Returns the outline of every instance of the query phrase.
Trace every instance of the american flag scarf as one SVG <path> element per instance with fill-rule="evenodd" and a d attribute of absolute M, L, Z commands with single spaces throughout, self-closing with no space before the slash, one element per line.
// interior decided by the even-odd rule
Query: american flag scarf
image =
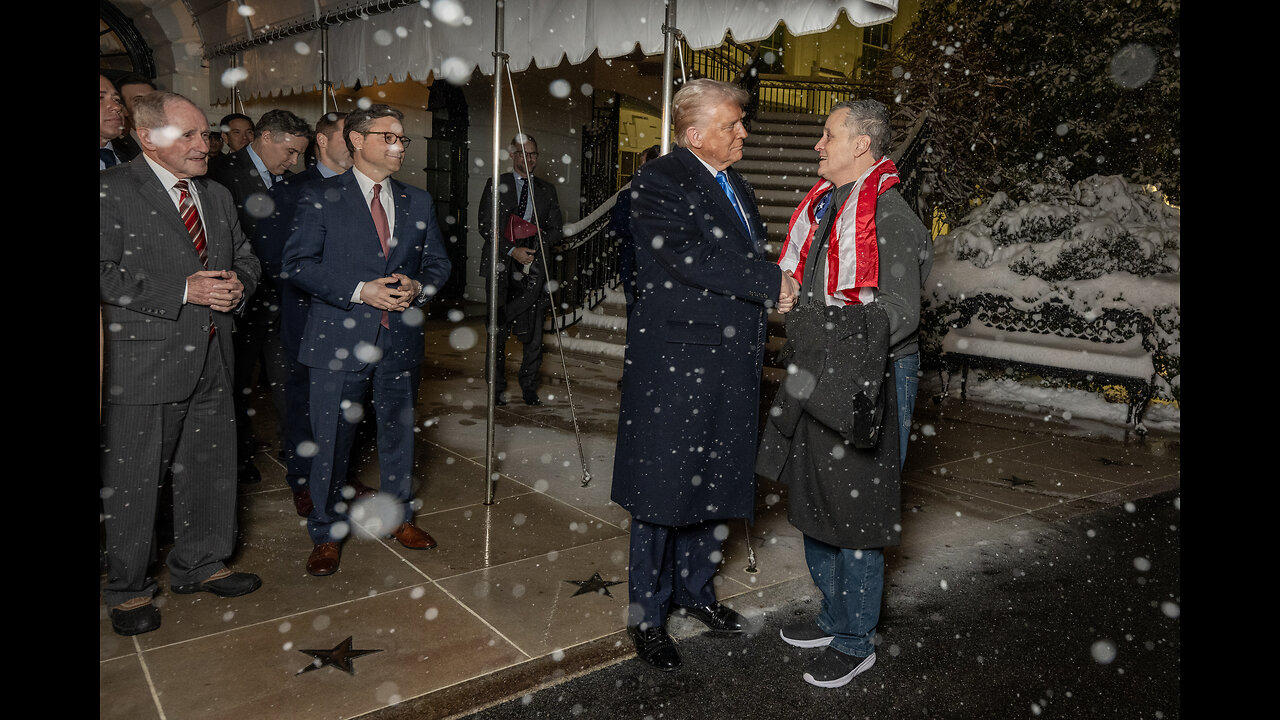
<path fill-rule="evenodd" d="M 878 196 L 899 182 L 898 170 L 887 155 L 856 183 L 844 204 L 838 208 L 828 207 L 827 212 L 835 212 L 827 247 L 827 261 L 828 265 L 826 295 L 840 299 L 846 305 L 868 302 L 874 297 L 871 290 L 878 286 L 878 247 L 875 219 Z M 825 193 L 834 188 L 834 184 L 822 178 L 808 193 L 792 215 L 787 234 L 778 262 L 783 271 L 801 280 L 814 235 L 820 223 L 814 214 L 815 204 Z"/>

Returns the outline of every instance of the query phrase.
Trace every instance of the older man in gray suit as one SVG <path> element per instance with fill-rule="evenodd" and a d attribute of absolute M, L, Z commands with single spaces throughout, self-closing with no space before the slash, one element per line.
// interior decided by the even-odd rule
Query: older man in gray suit
<path fill-rule="evenodd" d="M 208 123 L 204 113 L 184 96 L 159 91 L 136 100 L 135 119 L 142 147 L 142 155 L 100 174 L 100 293 L 106 326 L 102 470 L 109 573 L 104 595 L 115 632 L 130 636 L 159 628 L 161 615 L 151 601 L 157 585 L 147 574 L 160 483 L 166 470 L 172 470 L 175 543 L 167 558 L 171 589 L 177 593 L 211 592 L 224 598 L 251 593 L 262 584 L 253 573 L 233 572 L 223 564 L 232 551 L 235 532 L 236 442 L 230 371 L 232 364 L 232 314 L 252 292 L 262 271 L 242 231 L 230 192 L 200 177 L 207 171 Z"/>

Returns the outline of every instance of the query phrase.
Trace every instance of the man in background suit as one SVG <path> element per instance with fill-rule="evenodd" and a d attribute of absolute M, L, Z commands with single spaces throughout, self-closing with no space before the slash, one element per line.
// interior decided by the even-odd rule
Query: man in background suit
<path fill-rule="evenodd" d="M 292 492 L 298 516 L 308 517 L 314 507 L 307 483 L 311 468 L 311 454 L 298 452 L 298 447 L 310 439 L 308 367 L 297 361 L 301 339 L 310 305 L 310 296 L 294 287 L 282 274 L 284 245 L 295 228 L 298 199 L 304 187 L 315 181 L 340 175 L 350 168 L 352 160 L 342 136 L 346 112 L 331 112 L 320 118 L 315 127 L 316 164 L 299 173 L 287 176 L 272 186 L 269 193 L 274 210 L 272 214 L 258 222 L 255 253 L 263 264 L 264 277 L 279 278 L 280 304 L 280 340 L 290 370 L 284 389 L 285 413 L 280 416 L 281 426 L 279 433 L 286 470 L 286 480 Z M 371 495 L 373 490 L 353 481 L 358 496 Z"/>
<path fill-rule="evenodd" d="M 100 171 L 118 165 L 122 160 L 115 145 L 125 130 L 124 107 L 121 97 L 112 83 L 106 76 L 100 74 Z"/>
<path fill-rule="evenodd" d="M 219 122 L 219 126 L 225 146 L 225 154 L 234 153 L 249 144 L 254 138 L 254 123 L 251 117 L 241 113 L 231 113 L 224 116 Z"/>
<path fill-rule="evenodd" d="M 730 166 L 743 157 L 745 91 L 726 83 L 700 78 L 683 85 L 673 98 L 674 137 L 680 148 L 645 164 L 633 179 L 632 231 L 636 241 L 638 299 L 628 319 L 626 356 L 611 498 L 631 513 L 628 631 L 642 660 L 662 670 L 675 670 L 682 662 L 664 626 L 670 610 L 678 606 L 719 634 L 742 633 L 742 617 L 716 600 L 713 582 L 730 519 L 754 517 L 755 462 L 760 389 L 768 307 L 777 302 L 780 310 L 791 308 L 799 286 L 764 254 L 765 229 L 756 209 L 754 192 Z"/>
<path fill-rule="evenodd" d="M 338 570 L 342 544 L 356 522 L 374 536 L 393 536 L 407 549 L 435 548 L 435 540 L 413 522 L 414 403 L 424 348 L 424 305 L 448 279 L 450 267 L 430 194 L 389 177 L 401 167 L 409 138 L 404 135 L 403 114 L 388 105 L 375 104 L 347 115 L 343 135 L 354 160 L 352 171 L 305 186 L 297 204 L 296 227 L 284 247 L 284 270 L 292 284 L 312 297 L 298 359 L 309 368 L 311 427 L 317 448 L 309 483 L 314 507 L 307 524 L 314 547 L 306 563 L 308 573 L 321 577 Z M 380 497 L 388 498 L 389 509 L 375 498 L 365 502 L 373 517 L 347 511 L 336 481 L 345 477 L 355 427 L 363 414 L 362 403 L 370 389 L 375 410 L 381 478 Z"/>
<path fill-rule="evenodd" d="M 538 145 L 532 136 L 516 135 L 508 146 L 514 170 L 499 177 L 499 229 L 491 228 L 492 180 L 487 183 L 481 197 L 477 228 L 486 241 L 481 258 L 481 276 L 488 278 L 491 243 L 498 237 L 499 255 L 497 290 L 498 322 L 496 380 L 497 404 L 506 405 L 505 348 L 508 336 L 514 329 L 517 339 L 524 345 L 522 361 L 518 376 L 524 401 L 527 405 L 542 405 L 537 393 L 542 355 L 543 322 L 550 300 L 545 290 L 546 276 L 537 235 L 514 239 L 508 235 L 507 229 L 511 216 L 541 228 L 542 241 L 549 248 L 561 240 L 563 220 L 555 188 L 550 182 L 532 176 L 538 162 Z"/>
<path fill-rule="evenodd" d="M 138 135 L 136 127 L 132 123 L 132 117 L 134 105 L 137 98 L 160 89 L 152 81 L 138 74 L 128 74 L 118 80 L 117 85 L 125 108 L 126 130 L 118 142 L 118 154 L 124 162 L 130 161 L 141 152 L 138 142 Z"/>
<path fill-rule="evenodd" d="M 271 388 L 271 396 L 279 416 L 285 416 L 284 389 L 288 376 L 288 364 L 280 339 L 281 301 L 278 274 L 268 268 L 243 317 L 237 320 L 235 337 L 236 359 L 234 378 L 240 465 L 238 471 L 239 482 L 249 484 L 259 482 L 260 474 L 253 460 L 257 447 L 248 412 L 255 370 L 260 363 Z M 244 234 L 253 242 L 258 239 L 257 222 L 272 213 L 274 204 L 267 193 L 297 162 L 309 144 L 310 127 L 304 120 L 286 110 L 272 110 L 263 115 L 255 129 L 255 138 L 251 143 L 213 163 L 207 176 L 230 190 L 236 204 Z"/>
<path fill-rule="evenodd" d="M 138 100 L 136 116 L 144 156 L 104 172 L 100 178 L 100 293 L 106 327 L 104 435 L 101 459 L 109 573 L 104 595 L 115 632 L 130 636 L 159 628 L 160 614 L 151 601 L 157 585 L 147 574 L 159 489 L 165 470 L 172 470 L 175 543 L 167 557 L 172 591 L 181 594 L 207 591 L 226 598 L 251 593 L 262 584 L 256 574 L 231 571 L 224 563 L 232 552 L 235 535 L 235 421 L 231 397 L 232 315 L 255 287 L 261 268 L 240 228 L 233 201 L 225 189 L 200 177 L 206 170 L 208 121 L 203 112 L 186 98 L 172 93 L 152 93 Z"/>

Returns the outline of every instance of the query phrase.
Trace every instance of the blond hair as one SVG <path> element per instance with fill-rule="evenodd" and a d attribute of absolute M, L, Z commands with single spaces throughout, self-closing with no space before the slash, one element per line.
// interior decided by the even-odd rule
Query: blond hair
<path fill-rule="evenodd" d="M 686 82 L 674 95 L 672 103 L 676 145 L 686 147 L 686 130 L 705 120 L 716 106 L 726 101 L 734 102 L 740 107 L 745 106 L 749 99 L 748 92 L 734 85 L 709 79 L 701 78 Z"/>

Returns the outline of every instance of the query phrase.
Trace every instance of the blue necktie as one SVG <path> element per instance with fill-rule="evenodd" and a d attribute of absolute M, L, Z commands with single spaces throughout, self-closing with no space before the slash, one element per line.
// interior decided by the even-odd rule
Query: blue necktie
<path fill-rule="evenodd" d="M 746 219 L 745 214 L 738 202 L 728 182 L 727 177 L 724 171 L 721 171 L 716 174 L 716 179 L 722 188 L 728 198 L 730 203 L 737 213 L 744 227 L 747 231 L 749 236 L 755 238 Z"/>
<path fill-rule="evenodd" d="M 118 164 L 119 161 L 112 149 L 104 146 L 105 147 L 100 147 L 100 158 L 107 169 Z"/>

